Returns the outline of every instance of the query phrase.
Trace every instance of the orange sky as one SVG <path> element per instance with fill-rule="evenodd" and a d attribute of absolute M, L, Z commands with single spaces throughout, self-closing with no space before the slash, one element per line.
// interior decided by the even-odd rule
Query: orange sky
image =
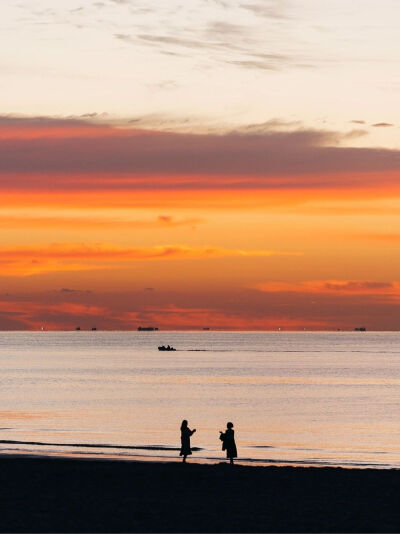
<path fill-rule="evenodd" d="M 371 329 L 399 329 L 398 301 L 400 296 L 400 255 L 397 243 L 400 239 L 400 151 L 355 147 L 344 143 L 340 133 L 321 130 L 292 129 L 285 132 L 270 128 L 256 134 L 241 131 L 215 134 L 172 133 L 96 124 L 84 119 L 19 118 L 5 117 L 0 122 L 0 329 L 71 329 L 78 325 L 83 328 L 130 329 L 149 324 L 162 328 L 293 329 L 352 329 L 360 324 Z"/>
<path fill-rule="evenodd" d="M 242 0 L 184 1 L 109 0 L 88 2 L 77 0 L 0 1 L 3 39 L 7 46 L 0 48 L 1 91 L 0 128 L 0 329 L 37 329 L 110 328 L 131 329 L 148 324 L 162 328 L 295 329 L 353 329 L 359 325 L 372 329 L 399 329 L 400 216 L 399 80 L 400 33 L 396 25 L 400 8 L 397 0 L 309 1 Z"/>

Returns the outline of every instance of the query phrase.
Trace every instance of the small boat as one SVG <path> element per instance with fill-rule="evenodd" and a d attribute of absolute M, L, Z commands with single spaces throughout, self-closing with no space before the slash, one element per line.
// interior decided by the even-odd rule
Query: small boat
<path fill-rule="evenodd" d="M 164 345 L 162 346 L 158 346 L 158 350 L 161 351 L 176 351 L 176 349 L 168 345 L 169 346 L 164 346 Z"/>

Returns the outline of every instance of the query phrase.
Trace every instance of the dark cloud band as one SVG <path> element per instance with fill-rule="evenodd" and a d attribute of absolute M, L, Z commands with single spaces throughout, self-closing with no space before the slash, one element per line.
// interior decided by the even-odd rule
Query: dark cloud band
<path fill-rule="evenodd" d="M 255 133 L 251 129 L 223 134 L 199 134 L 120 129 L 110 126 L 90 123 L 81 118 L 75 122 L 72 118 L 52 120 L 43 118 L 23 120 L 8 117 L 0 121 L 0 164 L 1 188 L 41 189 L 45 188 L 90 189 L 220 189 L 245 188 L 254 189 L 310 187 L 318 188 L 355 186 L 362 187 L 373 173 L 382 173 L 381 182 L 400 171 L 400 151 L 394 150 L 340 146 L 340 142 L 351 136 L 329 131 L 298 129 L 291 131 L 261 130 Z M 37 135 L 32 135 L 31 129 L 37 129 Z M 54 134 L 55 125 L 58 133 Z"/>

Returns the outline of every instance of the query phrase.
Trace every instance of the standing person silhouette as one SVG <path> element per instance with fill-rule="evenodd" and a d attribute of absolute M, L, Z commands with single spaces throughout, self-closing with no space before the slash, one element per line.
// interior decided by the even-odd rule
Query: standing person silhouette
<path fill-rule="evenodd" d="M 181 426 L 181 445 L 180 456 L 183 456 L 183 462 L 185 463 L 186 462 L 186 458 L 187 456 L 192 454 L 190 443 L 190 438 L 196 431 L 196 429 L 190 430 L 188 427 L 188 422 L 187 420 L 183 420 Z"/>
<path fill-rule="evenodd" d="M 226 450 L 226 455 L 230 460 L 230 464 L 233 465 L 233 458 L 237 458 L 237 450 L 234 437 L 233 423 L 228 421 L 227 425 L 227 429 L 224 434 L 221 430 L 220 433 L 220 438 L 223 443 L 222 450 Z"/>

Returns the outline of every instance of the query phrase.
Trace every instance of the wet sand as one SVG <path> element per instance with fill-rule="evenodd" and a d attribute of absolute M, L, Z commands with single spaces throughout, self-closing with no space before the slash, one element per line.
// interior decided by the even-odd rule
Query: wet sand
<path fill-rule="evenodd" d="M 398 532 L 400 528 L 400 470 L 356 470 L 333 468 L 272 467 L 253 467 L 218 465 L 119 461 L 115 460 L 77 459 L 34 457 L 0 456 L 0 532 Z"/>

